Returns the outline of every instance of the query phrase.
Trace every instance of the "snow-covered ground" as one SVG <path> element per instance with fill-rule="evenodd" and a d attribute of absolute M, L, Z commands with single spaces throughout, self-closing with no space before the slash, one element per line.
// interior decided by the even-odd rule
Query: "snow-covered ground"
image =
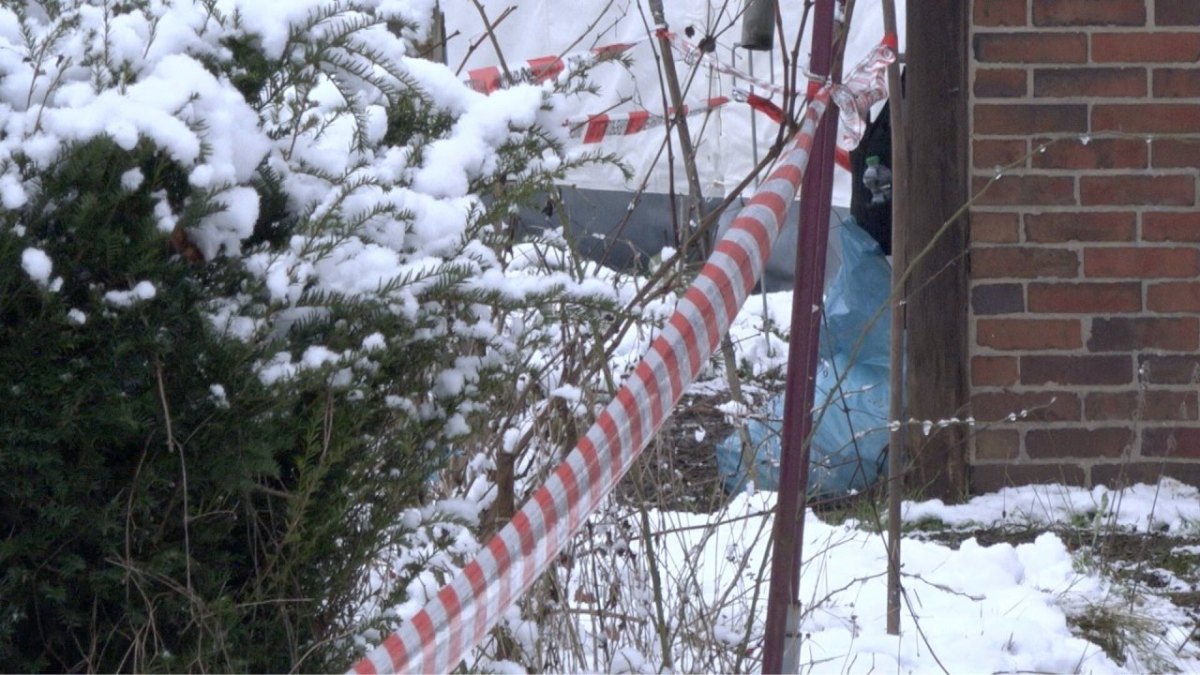
<path fill-rule="evenodd" d="M 1185 567 L 1200 568 L 1200 490 L 1166 478 L 1156 485 L 1136 485 L 1124 490 L 1045 485 L 1026 486 L 980 495 L 961 505 L 948 505 L 938 500 L 904 503 L 902 514 L 908 533 L 902 544 L 904 600 L 901 636 L 888 636 L 885 629 L 885 539 L 871 523 L 880 513 L 832 524 L 810 513 L 806 522 L 801 597 L 804 607 L 801 672 L 1123 672 L 1200 671 L 1200 607 L 1192 606 L 1190 615 L 1159 593 L 1200 590 L 1200 573 L 1182 581 L 1168 570 L 1155 570 L 1167 582 L 1156 590 L 1128 577 L 1129 562 L 1098 555 L 1094 547 L 1068 548 L 1063 531 L 1083 532 L 1095 541 L 1112 533 L 1171 538 L 1192 543 L 1171 549 Z M 750 607 L 756 587 L 764 593 L 773 493 L 740 494 L 721 512 L 710 514 L 652 512 L 652 531 L 667 532 L 656 539 L 664 577 L 695 583 L 677 590 L 681 597 L 694 591 L 719 612 L 712 637 L 737 644 L 746 636 L 748 616 L 755 619 L 750 635 L 760 635 L 765 599 Z M 777 366 L 786 364 L 786 338 L 791 312 L 790 292 L 751 297 L 731 328 L 740 361 Z M 1079 626 L 1100 618 L 1111 623 L 1121 655 L 1118 663 L 1097 644 L 1081 638 Z M 968 533 L 981 529 L 1013 534 L 1010 539 L 1027 543 L 980 545 L 976 539 L 929 536 L 929 530 Z M 658 667 L 662 660 L 644 654 L 645 661 L 630 660 L 631 669 Z M 720 391 L 720 380 L 693 385 L 695 391 Z M 711 655 L 694 654 L 695 664 L 704 666 Z M 687 625 L 672 627 L 686 634 Z"/>
<path fill-rule="evenodd" d="M 1193 550 L 1200 535 L 1200 490 L 1165 478 L 1159 485 L 1139 485 L 1120 491 L 1048 485 L 1011 488 L 975 497 L 965 504 L 947 505 L 937 500 L 904 503 L 902 633 L 896 638 L 885 631 L 886 540 L 871 523 L 881 516 L 864 506 L 861 518 L 832 523 L 810 513 L 805 526 L 801 672 L 1094 672 L 1199 671 L 1200 664 L 1196 606 L 1191 615 L 1165 598 L 1163 591 L 1198 591 L 1196 576 L 1154 589 L 1124 575 L 1128 561 L 1105 558 L 1090 547 L 1075 547 L 1066 530 L 1096 537 L 1116 533 L 1174 537 L 1192 544 L 1173 547 L 1183 564 L 1200 564 Z M 662 584 L 664 613 L 671 631 L 673 667 L 685 671 L 757 670 L 759 665 L 774 493 L 736 495 L 724 509 L 712 514 L 650 511 L 648 521 Z M 571 586 L 572 607 L 581 613 L 572 630 L 581 633 L 583 662 L 573 653 L 559 654 L 557 662 L 600 670 L 657 672 L 664 663 L 651 625 L 655 612 L 652 586 L 642 563 L 620 559 L 620 551 L 646 552 L 646 544 L 631 512 L 620 510 L 600 517 L 591 547 L 609 559 L 592 565 L 593 573 L 559 572 Z M 741 361 L 755 364 L 757 372 L 785 364 L 791 293 L 750 297 L 731 330 Z M 640 639 L 630 620 L 615 640 L 603 635 L 612 628 L 588 612 L 631 613 L 647 623 Z M 968 533 L 978 530 L 1011 533 L 1010 542 L 982 545 Z M 1111 630 L 1110 655 L 1079 626 Z M 607 605 L 595 588 L 620 587 L 629 599 Z M 695 384 L 691 391 L 710 395 L 722 391 L 723 381 L 716 378 Z M 931 537 L 929 529 L 959 532 L 958 537 Z M 538 635 L 527 622 L 515 621 L 531 635 Z M 544 636 L 552 644 L 572 643 Z"/>
<path fill-rule="evenodd" d="M 1197 619 L 1151 591 L 1104 572 L 1104 565 L 1069 550 L 1060 535 L 1046 530 L 1056 523 L 1065 526 L 1081 517 L 1115 531 L 1163 531 L 1178 535 L 1200 536 L 1200 492 L 1167 479 L 1157 486 L 1141 485 L 1120 492 L 1034 485 L 981 496 L 956 507 L 935 502 L 905 503 L 905 523 L 910 526 L 936 518 L 944 524 L 1005 526 L 1042 529 L 1029 543 L 982 545 L 970 537 L 956 547 L 907 535 L 902 543 L 904 596 L 901 636 L 889 636 L 885 629 L 885 537 L 853 519 L 833 525 L 810 513 L 805 526 L 801 672 L 984 672 L 1194 672 L 1200 668 L 1200 645 L 1194 632 Z M 719 514 L 649 513 L 663 586 L 675 668 L 686 671 L 757 669 L 765 604 L 764 557 L 768 548 L 773 493 L 739 495 Z M 627 646 L 593 668 L 656 673 L 664 662 L 653 638 L 645 652 Z M 1099 645 L 1080 637 L 1080 625 L 1090 626 L 1102 620 L 1111 622 L 1112 639 L 1121 651 L 1109 656 Z M 597 607 L 604 602 L 585 590 L 587 577 L 581 575 L 572 595 L 578 608 Z M 621 608 L 646 621 L 655 614 L 652 593 Z M 578 622 L 584 635 L 584 651 L 605 639 L 587 630 L 597 622 L 590 618 Z M 627 544 L 636 553 L 646 550 L 644 541 L 635 538 Z M 749 644 L 749 652 L 739 660 L 738 644 Z M 638 587 L 634 574 L 620 582 Z"/>

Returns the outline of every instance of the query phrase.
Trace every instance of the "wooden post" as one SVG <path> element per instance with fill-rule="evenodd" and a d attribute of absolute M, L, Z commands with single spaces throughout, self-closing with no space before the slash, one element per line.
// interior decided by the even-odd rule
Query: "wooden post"
<path fill-rule="evenodd" d="M 968 144 L 968 24 L 971 4 L 960 0 L 907 0 L 905 129 L 893 138 L 903 140 L 908 161 L 906 197 L 906 258 L 911 260 L 931 243 L 934 233 L 969 199 Z M 967 234 L 965 219 L 932 244 L 931 252 L 912 272 L 907 300 L 907 406 L 909 417 L 933 422 L 962 415 L 969 398 L 966 378 L 967 348 Z M 962 499 L 966 491 L 965 429 L 958 423 L 925 434 L 919 424 L 908 428 L 909 464 L 906 487 L 923 498 Z"/>
<path fill-rule="evenodd" d="M 432 13 L 431 27 L 425 40 L 414 44 L 415 51 L 418 56 L 438 63 L 447 64 L 447 37 L 445 27 L 445 17 L 440 8 L 440 2 L 435 2 Z M 388 21 L 389 30 L 399 36 L 402 31 L 402 23 L 398 21 Z"/>
<path fill-rule="evenodd" d="M 889 438 L 887 484 L 888 508 L 886 626 L 889 635 L 900 635 L 901 580 L 900 576 L 901 516 L 900 511 L 904 489 L 903 478 L 907 433 L 901 424 L 906 417 L 904 382 L 906 372 L 904 354 L 905 332 L 904 273 L 908 260 L 905 247 L 908 207 L 907 179 L 910 171 L 904 135 L 904 111 L 905 103 L 900 73 L 897 25 L 894 0 L 883 0 L 885 39 L 891 39 L 898 58 L 887 69 L 890 121 L 892 132 L 891 166 L 892 170 L 892 297 L 890 333 L 890 354 L 889 421 L 894 422 Z"/>

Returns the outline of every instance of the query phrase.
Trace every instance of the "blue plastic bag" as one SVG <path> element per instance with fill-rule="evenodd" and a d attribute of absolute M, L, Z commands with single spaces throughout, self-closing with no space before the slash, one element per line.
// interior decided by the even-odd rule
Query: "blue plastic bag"
<path fill-rule="evenodd" d="M 827 497 L 845 494 L 871 486 L 879 474 L 888 440 L 890 321 L 890 307 L 886 307 L 890 288 L 891 269 L 878 244 L 850 218 L 841 227 L 842 264 L 825 294 L 825 319 L 820 332 L 820 363 L 817 371 L 814 418 L 816 426 L 812 444 L 809 486 L 809 497 Z M 755 450 L 753 480 L 757 489 L 778 490 L 783 395 L 771 400 L 766 420 L 751 420 L 746 424 L 750 442 Z M 742 489 L 746 479 L 740 435 L 735 432 L 717 444 L 717 463 L 725 488 L 732 492 Z M 865 330 L 880 307 L 884 308 L 869 329 Z"/>

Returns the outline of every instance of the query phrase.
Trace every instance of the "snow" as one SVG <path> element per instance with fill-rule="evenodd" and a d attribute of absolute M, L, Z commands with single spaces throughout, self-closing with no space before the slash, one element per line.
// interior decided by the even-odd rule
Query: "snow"
<path fill-rule="evenodd" d="M 158 291 L 152 282 L 144 280 L 134 285 L 130 290 L 112 290 L 105 293 L 104 300 L 110 305 L 121 308 L 128 308 L 142 301 L 153 299 Z"/>
<path fill-rule="evenodd" d="M 260 380 L 268 386 L 291 378 L 299 371 L 299 367 L 293 363 L 291 354 L 284 352 L 279 352 L 270 360 L 257 368 Z"/>
<path fill-rule="evenodd" d="M 259 196 L 253 188 L 245 187 L 233 187 L 219 194 L 216 199 L 226 208 L 206 217 L 198 228 L 192 231 L 190 236 L 191 240 L 204 254 L 205 259 L 212 260 L 222 251 L 235 255 L 240 249 L 240 242 L 251 235 L 259 214 Z"/>
<path fill-rule="evenodd" d="M 902 517 L 908 522 L 936 520 L 954 527 L 974 526 L 1041 525 L 1078 519 L 1145 533 L 1165 532 L 1170 533 L 1194 532 L 1200 529 L 1200 489 L 1165 477 L 1156 485 L 1136 485 L 1124 490 L 1116 491 L 1101 485 L 1090 489 L 1057 485 L 1034 485 L 1006 488 L 994 493 L 974 497 L 965 504 L 948 506 L 937 500 L 922 502 L 905 502 Z"/>
<path fill-rule="evenodd" d="M 155 201 L 154 213 L 156 220 L 156 226 L 159 232 L 169 233 L 174 231 L 177 225 L 177 218 L 172 212 L 170 205 L 167 200 L 167 196 L 165 191 L 157 191 L 152 196 Z"/>
<path fill-rule="evenodd" d="M 465 378 L 462 372 L 455 370 L 445 370 L 438 375 L 434 389 L 434 393 L 440 397 L 451 397 L 461 394 L 465 386 Z"/>
<path fill-rule="evenodd" d="M 122 174 L 120 181 L 123 189 L 131 192 L 139 188 L 144 181 L 144 175 L 139 168 L 135 168 L 129 170 Z"/>
<path fill-rule="evenodd" d="M 739 364 L 749 365 L 756 376 L 771 371 L 779 371 L 786 367 L 788 351 L 786 335 L 790 332 L 792 309 L 792 292 L 777 292 L 750 296 L 735 318 L 729 332 L 730 338 L 735 347 Z"/>
<path fill-rule="evenodd" d="M 214 404 L 219 408 L 229 408 L 227 393 L 223 385 L 219 384 L 212 384 L 210 387 L 210 397 Z"/>
<path fill-rule="evenodd" d="M 473 105 L 455 124 L 452 137 L 436 141 L 427 149 L 427 160 L 415 175 L 413 186 L 417 191 L 437 197 L 460 197 L 467 194 L 470 176 L 495 171 L 497 158 L 494 148 L 507 138 L 510 124 L 520 127 L 529 127 L 536 121 L 543 94 L 539 87 L 524 85 L 496 92 L 487 98 L 486 105 Z"/>
<path fill-rule="evenodd" d="M 268 57 L 274 59 L 281 58 L 288 41 L 290 26 L 303 24 L 310 16 L 327 4 L 322 0 L 290 0 L 286 3 L 254 2 L 236 2 L 229 0 L 221 0 L 215 4 L 225 14 L 238 13 L 239 19 L 248 31 L 259 36 Z"/>
<path fill-rule="evenodd" d="M 582 397 L 582 391 L 576 386 L 567 384 L 559 386 L 550 392 L 550 396 L 554 398 L 559 398 L 570 403 L 577 403 L 581 401 Z"/>
<path fill-rule="evenodd" d="M 28 274 L 33 281 L 44 287 L 49 285 L 53 264 L 48 255 L 42 250 L 33 247 L 24 249 L 21 256 L 22 269 Z"/>
<path fill-rule="evenodd" d="M 386 338 L 380 333 L 376 332 L 371 334 L 362 340 L 362 349 L 365 351 L 372 351 L 381 350 L 386 348 Z"/>
<path fill-rule="evenodd" d="M 19 181 L 18 178 L 10 174 L 6 174 L 0 177 L 0 205 L 7 209 L 16 209 L 22 207 L 27 202 L 28 198 L 26 191 Z"/>
<path fill-rule="evenodd" d="M 1125 672 L 1139 669 L 1137 653 L 1122 667 L 1098 647 L 1073 633 L 1068 617 L 1101 605 L 1117 609 L 1126 597 L 1115 582 L 1080 564 L 1056 534 L 1044 532 L 1029 543 L 983 546 L 971 537 L 955 550 L 946 545 L 906 536 L 902 544 L 904 601 L 900 636 L 886 634 L 885 580 L 886 552 L 884 536 L 852 522 L 833 525 L 810 513 L 806 519 L 804 539 L 805 562 L 800 595 L 803 606 L 800 672 Z M 728 507 L 712 515 L 654 511 L 650 515 L 665 592 L 672 629 L 685 646 L 693 640 L 704 646 L 676 647 L 676 668 L 693 671 L 719 647 L 704 643 L 702 616 L 717 617 L 710 634 L 720 641 L 737 643 L 746 637 L 746 620 L 752 620 L 751 646 L 760 646 L 764 604 L 748 605 L 756 587 L 765 593 L 764 558 L 767 553 L 775 495 L 759 493 L 735 497 Z M 1149 598 L 1132 611 L 1156 627 L 1153 654 L 1185 672 L 1200 667 L 1200 648 L 1187 642 L 1192 620 L 1176 607 Z M 1156 493 L 1159 511 L 1187 519 L 1197 506 L 1196 491 L 1166 479 L 1157 486 L 1143 485 L 1107 495 L 1131 509 L 1113 514 L 1119 522 L 1142 523 L 1152 495 Z M 1003 519 L 1004 492 L 975 498 L 969 505 L 935 508 L 928 503 L 921 515 L 988 523 Z M 1081 499 L 1092 491 L 1042 486 L 1043 495 L 1055 492 Z M 1032 488 L 1007 495 L 1011 503 L 1033 504 Z M 616 668 L 628 658 L 622 650 L 608 663 L 588 664 L 595 669 Z M 577 627 L 586 641 L 599 639 L 582 620 Z M 655 652 L 647 652 L 649 671 L 659 670 Z M 731 668 L 734 650 L 730 648 L 722 669 Z M 630 544 L 637 552 L 645 549 L 638 538 Z M 1191 533 L 1200 533 L 1198 521 L 1191 521 Z M 624 583 L 637 583 L 632 577 L 620 576 Z"/>
<path fill-rule="evenodd" d="M 301 362 L 304 367 L 311 368 L 319 368 L 329 363 L 336 363 L 340 360 L 340 355 L 323 346 L 315 345 L 307 348 L 301 358 Z"/>

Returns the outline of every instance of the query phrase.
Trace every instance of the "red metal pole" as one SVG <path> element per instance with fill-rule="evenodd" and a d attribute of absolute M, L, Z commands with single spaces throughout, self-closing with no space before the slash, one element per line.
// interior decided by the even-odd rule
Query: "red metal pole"
<path fill-rule="evenodd" d="M 835 105 L 832 101 L 816 133 L 807 171 L 803 179 L 787 381 L 782 430 L 780 478 L 775 520 L 763 659 L 763 673 L 797 672 L 799 649 L 798 621 L 800 613 L 799 585 L 810 452 L 806 441 L 813 429 L 814 385 L 818 360 L 818 347 L 826 253 L 829 229 L 835 144 L 838 116 Z M 809 70 L 818 77 L 827 77 L 831 71 L 834 15 L 834 0 L 817 0 L 814 15 L 812 49 Z"/>

